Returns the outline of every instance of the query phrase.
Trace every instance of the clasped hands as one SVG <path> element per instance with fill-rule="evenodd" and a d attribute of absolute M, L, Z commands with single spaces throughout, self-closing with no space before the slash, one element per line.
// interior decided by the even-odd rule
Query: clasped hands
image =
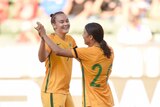
<path fill-rule="evenodd" d="M 37 22 L 37 27 L 34 28 L 38 31 L 40 37 L 43 39 L 44 36 L 46 36 L 46 31 L 43 25 L 39 22 Z"/>

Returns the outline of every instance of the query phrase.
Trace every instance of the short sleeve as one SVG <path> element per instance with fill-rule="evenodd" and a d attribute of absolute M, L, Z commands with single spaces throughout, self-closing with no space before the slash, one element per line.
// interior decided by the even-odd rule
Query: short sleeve
<path fill-rule="evenodd" d="M 72 44 L 72 48 L 73 48 L 77 47 L 76 43 L 72 36 L 68 35 L 69 39 L 70 40 Z"/>
<path fill-rule="evenodd" d="M 82 60 L 85 59 L 85 60 L 89 59 L 90 55 L 87 53 L 91 53 L 88 51 L 91 51 L 87 48 L 75 48 L 73 49 L 72 50 L 72 54 L 75 58 L 82 59 Z"/>

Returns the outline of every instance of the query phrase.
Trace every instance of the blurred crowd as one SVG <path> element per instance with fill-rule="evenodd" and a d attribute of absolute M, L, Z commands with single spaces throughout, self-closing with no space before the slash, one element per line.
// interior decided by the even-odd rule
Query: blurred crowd
<path fill-rule="evenodd" d="M 160 0 L 0 0 L 0 22 L 1 26 L 5 21 L 10 20 L 17 20 L 23 22 L 21 26 L 25 25 L 26 26 L 28 22 L 44 16 L 48 17 L 51 13 L 53 13 L 57 11 L 64 11 L 69 17 L 70 18 L 77 21 L 79 20 L 96 19 L 114 21 L 118 21 L 125 20 L 126 22 L 129 21 L 134 18 L 137 20 L 146 19 L 156 20 L 159 21 L 160 19 Z M 31 27 L 26 27 L 22 29 L 27 32 L 21 32 L 23 33 L 20 35 L 28 35 L 28 34 L 25 33 L 29 33 L 29 35 L 33 32 L 28 32 L 30 28 Z"/>
<path fill-rule="evenodd" d="M 140 13 L 140 17 L 145 18 L 151 18 L 155 20 L 156 20 L 160 19 L 160 0 L 1 0 L 0 3 L 0 20 L 1 24 L 5 19 L 11 18 L 23 20 L 30 20 L 34 18 L 39 17 L 40 17 L 42 13 L 47 15 L 61 10 L 65 12 L 68 16 L 76 18 L 89 18 L 93 17 L 103 19 L 113 19 L 119 16 L 120 15 L 124 16 L 128 16 L 129 14 L 129 9 L 133 7 L 134 8 L 138 8 Z"/>

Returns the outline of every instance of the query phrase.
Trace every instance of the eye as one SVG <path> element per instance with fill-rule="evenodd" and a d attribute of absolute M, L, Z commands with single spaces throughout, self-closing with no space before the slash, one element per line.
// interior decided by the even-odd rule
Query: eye
<path fill-rule="evenodd" d="M 69 20 L 67 18 L 66 22 L 69 23 Z"/>
<path fill-rule="evenodd" d="M 61 24 L 65 22 L 63 21 L 59 21 Z"/>

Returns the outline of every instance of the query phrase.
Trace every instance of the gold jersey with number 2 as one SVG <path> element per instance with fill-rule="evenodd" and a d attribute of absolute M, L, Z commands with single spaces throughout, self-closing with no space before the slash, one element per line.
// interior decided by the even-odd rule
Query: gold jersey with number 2
<path fill-rule="evenodd" d="M 77 48 L 73 50 L 72 49 L 72 54 L 80 60 L 82 69 L 83 91 L 83 107 L 88 107 L 86 106 L 93 107 L 112 107 L 114 104 L 112 93 L 110 87 L 108 83 L 108 79 L 112 70 L 112 66 L 114 55 L 112 49 L 112 53 L 110 58 L 108 58 L 104 55 L 103 51 L 100 47 L 94 46 L 90 47 L 84 48 Z"/>

